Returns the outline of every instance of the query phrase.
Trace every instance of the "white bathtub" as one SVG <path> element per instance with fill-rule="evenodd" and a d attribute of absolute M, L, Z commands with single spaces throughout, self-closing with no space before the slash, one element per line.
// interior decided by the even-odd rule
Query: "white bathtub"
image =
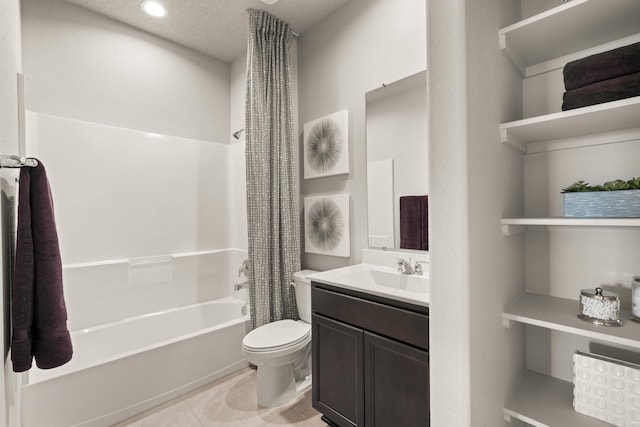
<path fill-rule="evenodd" d="M 231 298 L 217 300 L 140 316 L 73 332 L 74 357 L 67 365 L 51 370 L 32 369 L 29 373 L 29 384 L 23 388 L 22 409 L 23 427 L 108 426 L 247 366 L 241 352 L 241 343 L 249 325 L 247 316 L 242 313 L 243 301 Z"/>

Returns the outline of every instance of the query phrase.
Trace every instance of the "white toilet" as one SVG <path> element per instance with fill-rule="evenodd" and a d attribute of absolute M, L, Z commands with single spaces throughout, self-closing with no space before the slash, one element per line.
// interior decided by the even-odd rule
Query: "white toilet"
<path fill-rule="evenodd" d="M 247 360 L 257 367 L 257 401 L 259 405 L 265 407 L 276 406 L 286 402 L 311 387 L 311 290 L 310 281 L 307 276 L 317 271 L 303 270 L 293 274 L 295 286 L 296 299 L 300 320 L 296 321 L 288 319 L 273 322 L 259 327 L 248 333 L 243 340 L 243 353 Z"/>

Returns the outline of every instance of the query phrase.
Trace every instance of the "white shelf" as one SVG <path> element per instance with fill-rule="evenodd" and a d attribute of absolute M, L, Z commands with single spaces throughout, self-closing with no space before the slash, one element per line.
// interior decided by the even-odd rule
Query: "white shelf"
<path fill-rule="evenodd" d="M 523 232 L 526 226 L 562 226 L 585 227 L 640 227 L 640 218 L 581 218 L 559 217 L 520 217 L 518 218 L 503 218 L 501 222 L 503 234 L 507 236 Z"/>
<path fill-rule="evenodd" d="M 636 0 L 615 0 L 615 2 L 598 0 L 574 0 L 506 27 L 499 31 L 500 45 L 524 75 L 526 67 L 617 40 L 638 33 L 640 18 L 640 2 Z"/>
<path fill-rule="evenodd" d="M 640 349 L 640 324 L 627 320 L 628 312 L 622 309 L 621 314 L 624 325 L 619 327 L 599 326 L 578 318 L 579 304 L 577 294 L 576 300 L 529 293 L 525 293 L 512 304 L 508 309 L 503 312 L 504 327 L 511 327 L 511 322 L 517 322 L 569 333 L 602 341 Z"/>
<path fill-rule="evenodd" d="M 640 127 L 640 96 L 629 98 L 545 115 L 504 123 L 500 125 L 501 141 L 512 145 L 523 152 L 527 151 L 526 146 L 530 143 L 546 141 L 553 141 L 627 129 L 632 129 Z"/>
<path fill-rule="evenodd" d="M 504 409 L 505 416 L 515 418 L 537 427 L 560 427 L 569 426 L 596 427 L 611 426 L 609 424 L 591 417 L 575 412 L 572 405 L 573 397 L 573 384 L 556 378 L 540 374 L 526 369 L 523 374 L 513 394 Z"/>

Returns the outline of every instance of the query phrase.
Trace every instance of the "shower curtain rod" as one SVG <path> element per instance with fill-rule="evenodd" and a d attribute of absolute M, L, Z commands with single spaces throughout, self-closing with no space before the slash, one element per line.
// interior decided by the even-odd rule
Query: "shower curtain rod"
<path fill-rule="evenodd" d="M 0 155 L 0 168 L 12 168 L 31 167 L 35 167 L 38 165 L 38 161 L 33 158 L 27 158 L 15 155 Z"/>

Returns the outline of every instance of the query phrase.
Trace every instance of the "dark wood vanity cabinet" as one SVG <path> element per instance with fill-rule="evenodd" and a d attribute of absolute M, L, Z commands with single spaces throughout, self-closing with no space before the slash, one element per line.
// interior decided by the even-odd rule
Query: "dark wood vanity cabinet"
<path fill-rule="evenodd" d="M 313 407 L 323 414 L 325 420 L 337 426 L 394 427 L 429 426 L 429 391 L 428 308 L 349 291 L 313 281 L 312 286 L 312 391 Z"/>

